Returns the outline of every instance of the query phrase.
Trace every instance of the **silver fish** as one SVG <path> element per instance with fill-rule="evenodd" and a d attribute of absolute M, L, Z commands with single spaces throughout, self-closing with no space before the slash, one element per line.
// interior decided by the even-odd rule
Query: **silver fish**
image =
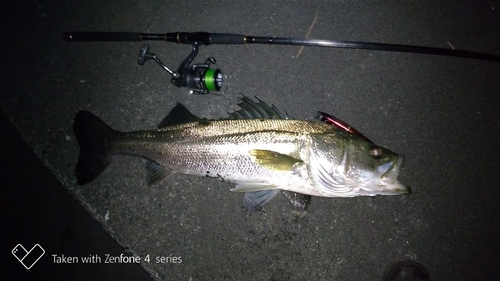
<path fill-rule="evenodd" d="M 100 175 L 115 155 L 129 155 L 147 159 L 147 184 L 158 183 L 172 173 L 179 173 L 213 178 L 237 184 L 231 191 L 246 192 L 245 205 L 250 212 L 260 209 L 279 191 L 284 191 L 296 206 L 304 207 L 308 197 L 300 196 L 343 197 L 409 194 L 411 189 L 396 180 L 405 157 L 374 144 L 365 138 L 323 122 L 289 119 L 276 109 L 259 100 L 255 102 L 243 96 L 239 104 L 241 109 L 230 114 L 230 118 L 215 120 L 201 119 L 194 115 L 181 104 L 177 104 L 160 124 L 159 129 L 128 132 L 119 132 L 111 128 L 90 112 L 80 111 L 74 119 L 73 130 L 80 147 L 80 153 L 76 169 L 77 182 L 81 185 L 90 182 Z"/>

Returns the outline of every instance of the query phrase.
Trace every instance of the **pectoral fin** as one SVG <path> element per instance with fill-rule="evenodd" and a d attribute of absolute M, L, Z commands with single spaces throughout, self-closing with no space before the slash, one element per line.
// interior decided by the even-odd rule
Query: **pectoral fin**
<path fill-rule="evenodd" d="M 253 192 L 267 190 L 273 190 L 277 188 L 276 186 L 268 184 L 269 183 L 238 183 L 235 188 L 230 189 L 230 191 L 235 192 Z"/>
<path fill-rule="evenodd" d="M 302 160 L 283 154 L 274 151 L 254 149 L 249 151 L 250 155 L 256 163 L 268 169 L 276 171 L 289 171 L 293 170 L 293 166 L 297 163 L 303 162 Z"/>

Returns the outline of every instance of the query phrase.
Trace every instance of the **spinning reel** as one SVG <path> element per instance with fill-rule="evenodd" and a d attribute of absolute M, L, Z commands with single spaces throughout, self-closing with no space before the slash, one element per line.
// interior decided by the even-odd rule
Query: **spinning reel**
<path fill-rule="evenodd" d="M 211 91 L 218 91 L 222 88 L 223 76 L 219 68 L 212 69 L 210 65 L 217 63 L 213 57 L 208 58 L 203 64 L 191 64 L 198 52 L 199 45 L 222 44 L 265 44 L 280 45 L 313 46 L 335 48 L 346 48 L 427 54 L 476 59 L 500 63 L 500 56 L 469 51 L 419 46 L 364 42 L 329 40 L 252 36 L 237 34 L 198 32 L 143 33 L 135 32 L 64 32 L 63 39 L 68 42 L 103 41 L 144 41 L 148 40 L 172 42 L 192 45 L 192 51 L 181 64 L 175 72 L 159 60 L 156 54 L 150 52 L 150 46 L 145 43 L 140 50 L 138 56 L 138 62 L 141 66 L 149 59 L 153 59 L 166 71 L 172 76 L 171 82 L 178 87 L 188 87 L 191 94 L 207 94 Z M 337 122 L 333 119 L 327 122 Z"/>
<path fill-rule="evenodd" d="M 150 47 L 148 44 L 144 44 L 141 48 L 138 54 L 138 64 L 143 65 L 147 60 L 152 59 L 158 63 L 163 69 L 171 75 L 171 82 L 178 87 L 186 87 L 190 90 L 190 94 L 208 94 L 212 91 L 218 91 L 222 88 L 223 80 L 223 76 L 221 70 L 217 68 L 215 69 L 211 68 L 212 63 L 216 65 L 216 61 L 214 57 L 207 58 L 205 62 L 201 64 L 191 64 L 198 53 L 199 43 L 195 41 L 192 45 L 192 51 L 180 65 L 175 72 L 162 63 L 155 53 L 150 53 Z"/>

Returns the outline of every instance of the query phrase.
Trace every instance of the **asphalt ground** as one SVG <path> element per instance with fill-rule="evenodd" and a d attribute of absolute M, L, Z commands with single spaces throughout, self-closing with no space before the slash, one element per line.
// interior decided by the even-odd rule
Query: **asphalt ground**
<path fill-rule="evenodd" d="M 397 260 L 416 260 L 425 266 L 434 280 L 495 280 L 500 278 L 500 258 L 498 204 L 500 173 L 500 63 L 427 55 L 307 47 L 256 45 L 222 45 L 202 46 L 195 62 L 214 56 L 225 75 L 225 95 L 188 95 L 187 90 L 173 86 L 167 73 L 151 61 L 139 67 L 136 56 L 143 42 L 69 43 L 61 39 L 64 31 L 130 31 L 160 33 L 180 31 L 200 31 L 254 35 L 346 40 L 452 48 L 500 55 L 500 2 L 440 1 L 430 3 L 379 1 L 297 1 L 293 2 L 253 1 L 177 1 L 159 2 L 125 1 L 4 1 L 1 5 L 2 59 L 0 107 L 2 112 L 1 185 L 0 207 L 2 276 L 26 280 L 380 280 L 386 267 Z M 160 186 L 146 187 L 144 160 L 119 156 L 92 184 L 77 186 L 74 171 L 79 149 L 72 131 L 73 116 L 80 110 L 89 110 L 120 131 L 153 129 L 178 101 L 200 117 L 217 118 L 227 116 L 226 111 L 235 109 L 238 95 L 256 96 L 299 119 L 312 119 L 319 109 L 345 120 L 378 144 L 405 155 L 407 159 L 399 180 L 412 187 L 412 195 L 394 197 L 314 198 L 305 211 L 295 209 L 282 197 L 274 198 L 262 211 L 247 217 L 241 194 L 229 192 L 231 184 L 185 175 L 172 175 Z M 151 49 L 169 66 L 175 69 L 191 51 L 188 45 L 150 41 Z M 19 243 L 28 251 L 38 243 L 46 252 L 28 271 L 11 253 Z M 141 263 L 106 263 L 106 256 L 141 258 Z M 91 263 L 82 263 L 85 257 L 94 257 Z M 62 255 L 78 262 L 70 264 Z M 34 262 L 36 247 L 29 258 Z"/>

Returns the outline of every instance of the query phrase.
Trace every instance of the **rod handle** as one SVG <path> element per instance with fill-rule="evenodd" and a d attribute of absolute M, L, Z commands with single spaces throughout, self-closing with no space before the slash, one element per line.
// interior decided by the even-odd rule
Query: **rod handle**
<path fill-rule="evenodd" d="M 246 37 L 245 35 L 237 34 L 229 34 L 215 33 L 211 33 L 210 42 L 212 44 L 243 44 L 247 43 L 246 41 Z"/>

